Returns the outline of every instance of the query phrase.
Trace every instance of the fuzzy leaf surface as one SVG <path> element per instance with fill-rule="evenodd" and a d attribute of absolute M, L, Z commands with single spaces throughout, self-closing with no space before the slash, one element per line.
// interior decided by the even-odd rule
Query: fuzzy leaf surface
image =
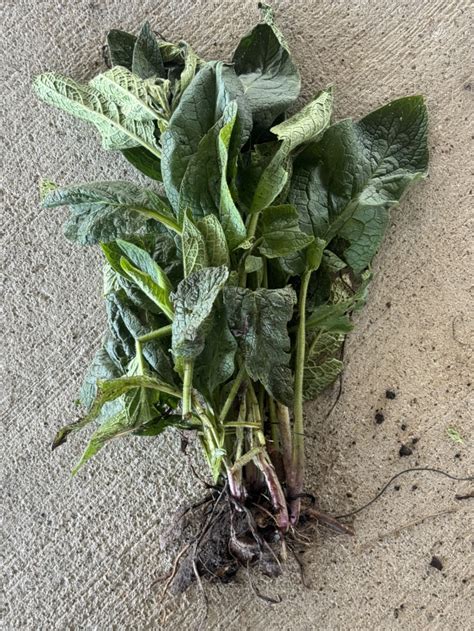
<path fill-rule="evenodd" d="M 172 326 L 172 350 L 175 358 L 194 359 L 203 351 L 210 323 L 210 315 L 217 297 L 227 281 L 229 273 L 225 266 L 219 267 L 208 267 L 192 273 L 179 284 L 176 291 L 171 297 L 175 310 L 175 314 Z"/>
<path fill-rule="evenodd" d="M 307 148 L 295 161 L 289 200 L 299 211 L 301 228 L 307 233 L 330 241 L 337 236 L 346 243 L 339 254 L 356 273 L 360 272 L 367 267 L 380 244 L 388 221 L 390 207 L 397 203 L 405 190 L 410 184 L 426 175 L 428 160 L 427 135 L 427 112 L 422 98 L 416 96 L 399 99 L 373 112 L 357 123 L 346 119 L 328 128 L 321 139 Z"/>
<path fill-rule="evenodd" d="M 292 398 L 292 380 L 289 366 L 290 356 L 290 340 L 287 325 L 293 314 L 293 310 L 296 303 L 296 294 L 292 288 L 252 290 L 238 287 L 227 287 L 224 292 L 224 301 L 231 330 L 239 345 L 249 375 L 252 379 L 261 381 L 270 394 L 282 402 L 287 404 Z"/>
<path fill-rule="evenodd" d="M 102 93 L 90 86 L 80 84 L 59 74 L 48 72 L 36 77 L 34 84 L 34 88 L 38 96 L 47 103 L 53 105 L 78 118 L 94 124 L 101 135 L 104 149 L 119 150 L 140 146 L 144 147 L 158 157 L 162 156 L 155 137 L 155 124 L 153 120 L 145 119 L 138 120 L 126 116 L 115 102 L 105 97 Z"/>

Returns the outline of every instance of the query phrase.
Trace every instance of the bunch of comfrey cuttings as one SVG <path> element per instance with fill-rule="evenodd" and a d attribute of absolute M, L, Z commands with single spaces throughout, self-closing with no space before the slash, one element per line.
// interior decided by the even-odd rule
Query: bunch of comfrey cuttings
<path fill-rule="evenodd" d="M 427 175 L 427 113 L 421 96 L 396 99 L 355 123 L 350 118 L 331 123 L 333 91 L 325 88 L 300 110 L 291 114 L 300 91 L 300 76 L 268 6 L 261 6 L 262 21 L 240 41 L 230 62 L 202 60 L 186 42 L 171 43 L 154 34 L 146 23 L 137 36 L 115 29 L 107 35 L 110 68 L 83 85 L 51 71 L 37 77 L 33 86 L 41 99 L 95 125 L 106 149 L 118 151 L 151 181 L 146 186 L 128 181 L 109 181 L 61 186 L 48 182 L 42 186 L 42 204 L 46 209 L 67 204 L 71 213 L 65 225 L 66 237 L 81 244 L 100 246 L 104 256 L 104 294 L 108 326 L 101 345 L 91 363 L 80 394 L 85 415 L 59 431 L 53 445 L 61 445 L 69 435 L 94 424 L 93 434 L 74 472 L 113 439 L 130 435 L 152 437 L 167 431 L 196 433 L 209 467 L 215 493 L 205 509 L 207 534 L 215 527 L 208 515 L 218 515 L 228 565 L 221 577 L 235 570 L 236 564 L 261 561 L 270 552 L 278 562 L 285 540 L 301 520 L 305 462 L 303 405 L 333 383 L 342 370 L 341 349 L 345 335 L 352 329 L 351 316 L 365 303 L 371 261 L 381 243 L 390 211 L 410 184 Z M 194 569 L 203 573 L 205 564 L 195 547 Z"/>

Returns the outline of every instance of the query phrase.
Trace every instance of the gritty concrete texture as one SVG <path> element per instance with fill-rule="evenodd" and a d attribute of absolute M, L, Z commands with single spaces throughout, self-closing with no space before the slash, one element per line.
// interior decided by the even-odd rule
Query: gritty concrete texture
<path fill-rule="evenodd" d="M 401 477 L 382 499 L 354 520 L 358 536 L 350 540 L 321 530 L 306 554 L 308 588 L 303 587 L 293 559 L 279 580 L 252 577 L 261 592 L 283 600 L 272 606 L 255 598 L 243 573 L 234 585 L 208 587 L 208 620 L 203 599 L 197 588 L 161 606 L 156 579 L 169 569 L 170 558 L 158 542 L 177 504 L 202 492 L 194 483 L 174 437 L 124 441 L 105 450 L 73 480 L 67 472 L 85 444 L 82 436 L 51 455 L 49 444 L 57 427 L 76 415 L 73 402 L 85 368 L 98 343 L 104 321 L 97 251 L 72 246 L 60 233 L 65 212 L 39 209 L 37 187 L 40 176 L 60 183 L 136 177 L 119 156 L 102 151 L 94 130 L 36 101 L 30 87 L 34 74 L 50 68 L 84 80 L 103 68 L 101 48 L 106 30 L 112 27 L 135 31 L 146 18 L 169 39 L 188 39 L 204 57 L 226 57 L 257 18 L 256 1 L 47 1 L 5 0 L 2 4 L 2 171 L 3 373 L 2 432 L 4 596 L 2 629 L 198 629 L 313 630 L 472 629 L 468 530 L 470 500 L 458 501 L 453 496 L 470 492 L 473 486 L 426 473 Z M 319 493 L 324 510 L 345 513 L 371 498 L 393 473 L 416 464 L 442 468 L 460 477 L 472 472 L 472 427 L 468 413 L 472 327 L 469 322 L 471 282 L 469 228 L 472 151 L 472 78 L 469 63 L 472 31 L 468 0 L 366 1 L 321 1 L 315 2 L 276 2 L 277 15 L 303 75 L 303 101 L 331 82 L 336 86 L 336 117 L 358 116 L 396 96 L 425 93 L 430 113 L 431 170 L 429 179 L 414 189 L 394 213 L 381 253 L 377 257 L 369 302 L 348 342 L 342 396 L 331 417 L 322 421 L 335 393 L 308 409 L 308 489 Z M 458 445 L 447 436 L 447 428 L 455 426 L 465 441 Z M 400 459 L 400 444 L 411 446 L 414 454 Z M 433 555 L 442 560 L 442 571 L 429 565 Z M 384 397 L 387 387 L 397 392 L 393 401 Z M 377 409 L 384 413 L 383 424 L 373 420 Z"/>

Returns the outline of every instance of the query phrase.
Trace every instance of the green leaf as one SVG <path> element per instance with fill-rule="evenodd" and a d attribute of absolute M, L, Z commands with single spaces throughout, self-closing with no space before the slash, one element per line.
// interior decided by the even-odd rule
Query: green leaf
<path fill-rule="evenodd" d="M 136 147 L 122 150 L 123 155 L 135 168 L 148 177 L 161 182 L 162 181 L 161 166 L 161 160 L 144 148 L 142 147 Z"/>
<path fill-rule="evenodd" d="M 281 143 L 273 141 L 274 142 L 267 142 L 255 145 L 251 150 L 244 153 L 240 157 L 240 161 L 236 179 L 236 183 L 238 191 L 239 200 L 246 210 L 250 209 L 259 181 L 263 173 L 279 149 Z"/>
<path fill-rule="evenodd" d="M 292 396 L 292 380 L 289 366 L 290 356 L 290 340 L 286 325 L 293 315 L 293 309 L 296 302 L 296 294 L 292 288 L 252 290 L 238 287 L 227 287 L 224 291 L 224 300 L 231 331 L 236 338 L 243 356 L 248 374 L 252 379 L 261 381 L 269 393 L 283 403 L 290 403 Z"/>
<path fill-rule="evenodd" d="M 138 121 L 156 120 L 160 115 L 153 106 L 153 101 L 147 88 L 147 83 L 125 68 L 120 66 L 116 66 L 111 69 L 103 73 L 98 75 L 90 81 L 89 85 L 100 93 L 109 101 L 114 103 L 120 107 L 121 111 L 126 118 Z"/>
<path fill-rule="evenodd" d="M 249 255 L 245 259 L 245 272 L 248 274 L 259 271 L 263 268 L 263 260 L 261 257 Z"/>
<path fill-rule="evenodd" d="M 244 87 L 244 93 L 250 104 L 254 121 L 257 126 L 268 128 L 278 115 L 287 110 L 297 99 L 300 89 L 300 79 L 299 74 L 279 33 L 272 24 L 267 23 L 258 25 L 241 40 L 233 56 L 234 67 Z"/>
<path fill-rule="evenodd" d="M 272 128 L 272 130 L 282 141 L 280 146 L 265 169 L 261 173 L 250 207 L 250 212 L 255 214 L 271 204 L 285 188 L 289 179 L 291 164 L 290 154 L 303 143 L 310 141 L 319 136 L 329 123 L 332 104 L 332 91 L 329 89 L 318 94 L 315 99 L 300 112 L 286 121 Z"/>
<path fill-rule="evenodd" d="M 251 118 L 242 95 L 242 88 L 233 69 L 219 62 L 213 62 L 207 64 L 197 73 L 184 93 L 170 120 L 169 125 L 161 140 L 163 150 L 162 167 L 163 179 L 167 196 L 176 212 L 179 210 L 179 192 L 188 164 L 197 151 L 202 139 L 222 116 L 227 105 L 233 100 L 237 100 L 238 111 L 235 129 L 236 146 L 240 148 L 250 134 Z"/>
<path fill-rule="evenodd" d="M 306 400 L 315 399 L 324 390 L 331 385 L 343 369 L 343 363 L 336 357 L 340 352 L 344 336 L 339 334 L 321 333 L 316 335 L 306 354 L 303 380 L 303 395 Z"/>
<path fill-rule="evenodd" d="M 155 122 L 149 119 L 137 120 L 127 117 L 115 103 L 90 86 L 82 85 L 66 77 L 50 72 L 35 77 L 34 88 L 38 96 L 48 103 L 55 106 L 76 117 L 94 124 L 102 136 L 102 142 L 105 149 L 120 150 L 138 146 L 142 146 L 156 156 L 161 158 L 161 153 L 155 138 Z"/>
<path fill-rule="evenodd" d="M 208 262 L 206 244 L 203 236 L 194 223 L 187 212 L 183 221 L 182 242 L 183 258 L 184 274 L 186 278 L 194 272 L 202 269 L 208 267 Z"/>
<path fill-rule="evenodd" d="M 261 236 L 263 239 L 262 243 L 259 247 L 260 252 L 268 258 L 273 258 L 287 255 L 305 249 L 315 238 L 299 230 L 298 211 L 291 205 L 281 205 L 279 206 L 269 206 L 263 211 L 260 223 Z"/>
<path fill-rule="evenodd" d="M 330 122 L 333 100 L 332 87 L 322 91 L 309 103 L 293 116 L 270 129 L 281 141 L 288 140 L 290 151 L 305 143 L 313 141 L 327 128 Z"/>
<path fill-rule="evenodd" d="M 114 379 L 102 381 L 97 381 L 97 392 L 96 397 L 89 410 L 88 414 L 80 420 L 63 427 L 57 433 L 53 443 L 53 449 L 64 443 L 70 433 L 75 433 L 93 421 L 98 418 L 104 406 L 108 403 L 116 400 L 126 393 L 137 388 L 147 388 L 168 394 L 179 398 L 181 395 L 180 391 L 152 377 L 144 376 L 124 376 Z M 127 414 L 121 411 L 118 415 Z"/>
<path fill-rule="evenodd" d="M 330 304 L 324 304 L 316 307 L 306 321 L 306 327 L 307 331 L 318 330 L 334 333 L 346 333 L 352 330 L 353 326 L 347 314 L 360 310 L 365 303 L 367 298 L 367 288 L 371 278 L 371 274 L 365 274 L 359 288 L 349 297 Z"/>
<path fill-rule="evenodd" d="M 205 247 L 207 255 L 208 266 L 217 267 L 224 265 L 229 267 L 230 259 L 225 234 L 221 224 L 215 215 L 209 215 L 197 222 L 197 228 L 201 234 L 205 243 Z"/>
<path fill-rule="evenodd" d="M 130 263 L 126 258 L 121 258 L 120 265 L 122 269 L 126 274 L 139 288 L 151 300 L 157 305 L 171 321 L 173 318 L 173 312 L 169 293 L 169 289 L 165 289 L 158 284 L 149 274 L 140 270 Z"/>
<path fill-rule="evenodd" d="M 127 355 L 126 364 L 130 366 L 130 362 L 135 356 L 135 340 L 156 330 L 167 324 L 168 320 L 162 315 L 158 315 L 145 309 L 143 305 L 138 306 L 131 302 L 128 293 L 125 297 L 122 292 L 117 292 L 109 297 L 107 303 L 107 310 L 109 318 L 109 327 L 116 340 L 123 346 Z M 142 353 L 149 366 L 153 370 L 160 381 L 171 385 L 175 384 L 176 375 L 172 365 L 169 350 L 170 338 L 154 339 L 142 344 Z M 110 347 L 106 349 L 111 354 Z"/>
<path fill-rule="evenodd" d="M 141 29 L 137 38 L 133 49 L 132 66 L 132 72 L 142 78 L 146 79 L 154 76 L 165 77 L 165 71 L 158 41 L 151 29 L 150 25 L 147 21 Z"/>
<path fill-rule="evenodd" d="M 232 250 L 245 240 L 246 234 L 246 230 L 244 222 L 241 215 L 234 202 L 227 180 L 227 175 L 229 160 L 229 153 L 231 150 L 231 143 L 233 131 L 237 122 L 237 117 L 238 109 L 237 102 L 233 102 L 228 107 L 229 113 L 233 114 L 227 121 L 225 114 L 223 115 L 224 123 L 221 128 L 218 135 L 218 156 L 220 168 L 220 188 L 219 215 L 229 247 Z"/>
<path fill-rule="evenodd" d="M 107 36 L 107 41 L 110 58 L 113 66 L 122 66 L 130 70 L 132 69 L 132 65 L 133 51 L 136 40 L 135 36 L 124 31 L 114 29 L 109 32 Z"/>
<path fill-rule="evenodd" d="M 172 349 L 175 359 L 180 358 L 191 360 L 197 357 L 204 349 L 206 336 L 211 322 L 210 315 L 215 302 L 229 275 L 228 269 L 223 266 L 220 267 L 208 267 L 192 273 L 179 284 L 176 291 L 171 297 L 175 311 L 172 327 Z"/>
<path fill-rule="evenodd" d="M 378 249 L 388 220 L 390 207 L 397 203 L 405 190 L 410 184 L 426 175 L 428 160 L 427 137 L 427 112 L 422 98 L 417 96 L 399 99 L 373 112 L 357 123 L 346 119 L 328 128 L 321 140 L 309 146 L 295 161 L 293 178 L 289 194 L 290 201 L 299 211 L 301 228 L 307 233 L 323 238 L 328 242 L 337 236 L 346 243 L 341 252 L 336 251 L 356 273 L 365 269 Z"/>
<path fill-rule="evenodd" d="M 173 288 L 166 274 L 146 250 L 143 249 L 132 243 L 117 238 L 116 243 L 125 256 L 141 271 L 149 275 L 155 283 L 169 294 Z"/>
<path fill-rule="evenodd" d="M 168 427 L 177 425 L 183 426 L 182 420 L 178 425 L 175 420 L 176 416 L 168 416 L 164 417 L 156 416 L 149 421 L 131 422 L 125 410 L 107 418 L 102 424 L 93 434 L 80 460 L 72 470 L 74 476 L 82 466 L 102 449 L 111 440 L 129 435 L 155 436 L 161 433 Z"/>
<path fill-rule="evenodd" d="M 96 353 L 86 373 L 80 392 L 80 398 L 81 404 L 85 407 L 86 411 L 90 410 L 97 395 L 97 382 L 100 380 L 107 380 L 116 378 L 122 376 L 124 371 L 120 364 L 112 358 L 104 344 Z"/>
<path fill-rule="evenodd" d="M 84 245 L 94 244 L 100 241 L 107 242 L 122 237 L 144 234 L 158 228 L 156 221 L 159 221 L 168 227 L 179 229 L 176 220 L 163 200 L 154 192 L 126 181 L 107 181 L 87 184 L 82 184 L 54 189 L 44 197 L 42 204 L 46 209 L 68 204 L 73 213 L 65 225 L 65 232 L 67 237 Z"/>
<path fill-rule="evenodd" d="M 287 140 L 282 142 L 279 148 L 261 175 L 254 193 L 249 212 L 252 213 L 257 213 L 268 206 L 270 206 L 282 191 L 288 181 L 290 166 L 290 151 L 291 143 Z"/>
<path fill-rule="evenodd" d="M 218 298 L 211 313 L 203 350 L 195 360 L 193 375 L 193 382 L 196 388 L 211 401 L 217 387 L 231 378 L 235 369 L 235 355 L 237 347 L 237 343 L 230 330 L 222 300 Z"/>

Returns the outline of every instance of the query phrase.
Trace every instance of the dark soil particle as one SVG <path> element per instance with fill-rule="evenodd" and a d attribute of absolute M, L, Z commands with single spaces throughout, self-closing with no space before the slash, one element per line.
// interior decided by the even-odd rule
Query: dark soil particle
<path fill-rule="evenodd" d="M 407 429 L 407 425 L 406 424 L 402 424 L 401 426 L 401 430 L 404 431 Z"/>
<path fill-rule="evenodd" d="M 411 443 L 412 441 L 412 445 L 416 445 L 418 443 L 419 439 L 418 437 L 414 437 L 413 439 L 412 437 Z"/>
<path fill-rule="evenodd" d="M 413 454 L 413 450 L 409 447 L 406 445 L 402 444 L 399 450 L 399 456 L 402 457 L 409 456 Z"/>
<path fill-rule="evenodd" d="M 440 571 L 443 569 L 443 565 L 441 561 L 438 556 L 433 556 L 429 565 Z"/>
<path fill-rule="evenodd" d="M 379 411 L 377 411 L 375 415 L 375 420 L 377 424 L 381 424 L 384 422 L 385 418 L 383 413 Z"/>
<path fill-rule="evenodd" d="M 399 491 L 401 487 L 399 485 L 395 485 L 394 488 L 395 491 Z"/>
<path fill-rule="evenodd" d="M 416 491 L 418 488 L 418 487 L 416 484 L 412 486 L 412 491 Z"/>
<path fill-rule="evenodd" d="M 392 389 L 387 389 L 385 395 L 387 399 L 392 400 L 396 398 L 396 394 L 395 391 L 391 390 Z"/>

